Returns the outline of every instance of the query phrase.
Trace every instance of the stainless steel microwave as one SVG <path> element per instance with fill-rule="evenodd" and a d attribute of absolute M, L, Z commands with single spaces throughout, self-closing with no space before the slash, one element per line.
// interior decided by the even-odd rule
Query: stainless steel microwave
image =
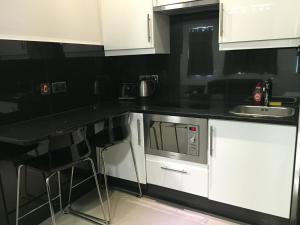
<path fill-rule="evenodd" d="M 195 162 L 203 164 L 207 164 L 207 156 L 208 134 L 208 121 L 207 119 L 183 117 L 163 115 L 145 114 L 144 117 L 145 139 L 146 154 L 156 155 L 170 158 Z"/>

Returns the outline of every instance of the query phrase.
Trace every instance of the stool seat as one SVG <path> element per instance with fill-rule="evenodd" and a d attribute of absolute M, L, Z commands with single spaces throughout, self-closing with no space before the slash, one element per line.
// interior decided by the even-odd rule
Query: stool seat
<path fill-rule="evenodd" d="M 24 159 L 24 155 L 29 152 L 37 149 L 38 145 L 38 144 L 26 146 L 21 146 L 13 144 L 0 142 L 0 147 L 1 153 L 0 160 L 10 160 L 15 161 L 20 159 Z"/>
<path fill-rule="evenodd" d="M 130 127 L 128 121 L 124 120 L 124 115 L 119 116 L 123 118 L 121 121 L 119 117 L 113 117 L 108 126 L 110 128 L 106 128 L 95 134 L 94 138 L 93 138 L 95 146 L 102 148 L 106 148 L 123 142 L 128 138 L 130 137 Z M 127 118 L 128 119 L 129 118 L 125 116 L 125 118 Z"/>
<path fill-rule="evenodd" d="M 37 148 L 38 144 L 30 145 L 24 145 L 26 146 L 13 144 L 8 143 L 0 142 L 0 149 L 4 149 L 8 151 L 12 151 L 15 152 L 19 151 L 21 153 L 25 153 L 34 149 L 35 148 Z"/>
<path fill-rule="evenodd" d="M 94 142 L 95 146 L 104 149 L 106 149 L 114 145 L 120 144 L 120 143 L 124 142 L 127 137 L 126 135 L 126 138 L 121 138 L 119 135 L 117 139 L 112 140 L 110 137 L 111 136 L 109 131 L 105 129 L 97 134 L 94 138 Z"/>
<path fill-rule="evenodd" d="M 96 134 L 94 139 L 93 139 L 95 146 L 102 148 L 106 147 L 106 146 L 111 144 L 110 137 L 110 135 L 108 129 L 105 129 Z"/>
<path fill-rule="evenodd" d="M 37 157 L 33 157 L 25 160 L 21 163 L 34 169 L 39 170 L 43 172 L 52 173 L 60 170 L 64 170 L 68 168 L 73 165 L 77 164 L 77 161 L 72 161 L 72 156 L 71 152 L 69 152 L 67 148 L 59 151 L 55 151 L 50 154 L 48 153 Z M 51 158 L 52 162 L 49 161 L 49 158 Z"/>

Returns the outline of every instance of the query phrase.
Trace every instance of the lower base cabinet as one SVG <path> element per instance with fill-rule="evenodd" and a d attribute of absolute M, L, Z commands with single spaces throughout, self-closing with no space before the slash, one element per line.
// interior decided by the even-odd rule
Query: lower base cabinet
<path fill-rule="evenodd" d="M 208 170 L 207 165 L 203 165 L 195 163 L 190 162 L 171 159 L 163 157 L 150 155 L 146 155 L 147 181 L 147 183 L 168 188 L 200 196 L 204 197 L 208 197 Z"/>
<path fill-rule="evenodd" d="M 292 190 L 294 161 L 296 134 L 296 127 L 290 126 L 244 122 L 217 120 L 209 120 L 210 134 L 209 144 L 210 148 L 209 173 L 210 177 L 209 181 L 209 199 L 227 204 L 268 214 L 284 218 L 290 218 L 290 207 Z"/>
<path fill-rule="evenodd" d="M 106 165 L 106 171 L 109 176 L 135 182 L 137 181 L 135 171 L 132 155 L 130 150 L 130 146 L 128 142 L 125 142 L 120 144 L 113 146 L 103 153 Z M 141 183 L 146 185 L 146 178 L 145 155 L 143 133 L 144 128 L 143 127 L 143 114 L 137 113 L 130 113 L 130 126 L 132 135 L 131 140 L 136 160 L 139 177 Z"/>

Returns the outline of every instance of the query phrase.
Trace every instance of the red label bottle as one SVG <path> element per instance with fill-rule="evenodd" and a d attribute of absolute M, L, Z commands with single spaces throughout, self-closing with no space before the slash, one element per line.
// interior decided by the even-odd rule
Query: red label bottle
<path fill-rule="evenodd" d="M 264 96 L 263 95 L 263 86 L 261 82 L 260 82 L 258 83 L 257 84 L 255 90 L 253 92 L 253 105 L 262 105 L 263 103 Z"/>

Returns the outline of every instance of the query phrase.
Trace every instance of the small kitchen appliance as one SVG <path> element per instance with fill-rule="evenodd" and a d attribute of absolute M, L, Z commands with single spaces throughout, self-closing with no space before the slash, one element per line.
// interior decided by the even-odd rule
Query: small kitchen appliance
<path fill-rule="evenodd" d="M 145 141 L 146 154 L 154 155 L 181 160 L 199 163 L 204 165 L 207 164 L 208 133 L 208 120 L 206 119 L 183 117 L 164 115 L 148 114 L 144 115 Z"/>
<path fill-rule="evenodd" d="M 158 84 L 158 75 L 141 75 L 139 78 L 139 84 L 138 82 L 139 92 L 139 97 L 143 99 L 146 99 L 152 97 L 155 92 L 156 89 Z"/>
<path fill-rule="evenodd" d="M 136 83 L 121 83 L 120 86 L 119 91 L 119 95 L 118 99 L 121 100 L 135 100 L 137 96 L 137 87 Z"/>

